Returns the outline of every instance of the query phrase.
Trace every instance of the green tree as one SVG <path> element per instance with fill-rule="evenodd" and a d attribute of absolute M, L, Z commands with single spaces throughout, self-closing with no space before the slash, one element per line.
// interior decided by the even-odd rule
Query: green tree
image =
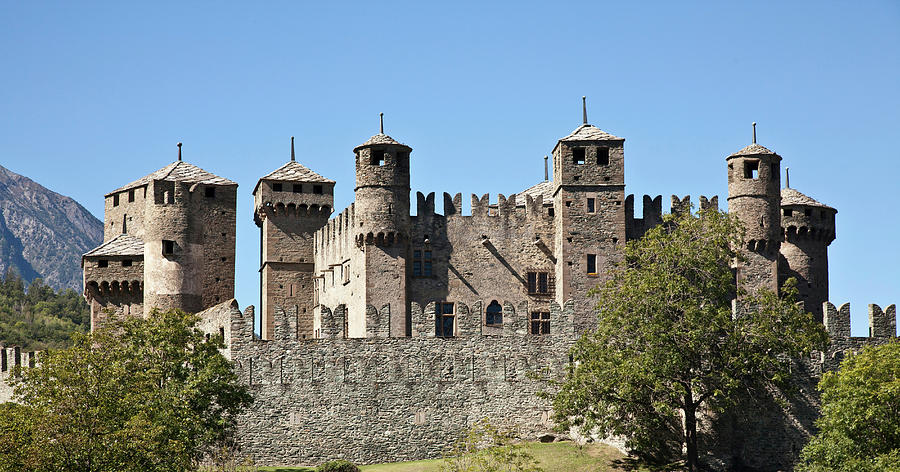
<path fill-rule="evenodd" d="M 849 356 L 841 364 L 839 371 L 825 373 L 818 386 L 822 394 L 822 415 L 817 421 L 819 432 L 804 449 L 801 455 L 802 461 L 797 470 L 803 472 L 851 472 L 900 471 L 900 342 L 895 341 L 879 347 L 867 347 L 857 354 Z"/>
<path fill-rule="evenodd" d="M 680 216 L 667 216 L 663 224 L 647 232 L 642 239 L 626 243 L 623 262 L 611 272 L 609 281 L 597 289 L 599 315 L 596 329 L 579 338 L 571 352 L 573 361 L 553 401 L 556 421 L 564 429 L 572 425 L 607 435 L 625 435 L 630 448 L 645 460 L 662 461 L 685 459 L 688 470 L 698 470 L 698 412 L 721 411 L 733 403 L 737 393 L 768 385 L 785 386 L 789 378 L 791 358 L 823 346 L 828 341 L 826 331 L 795 303 L 792 285 L 787 283 L 782 297 L 767 291 L 749 295 L 736 290 L 731 266 L 739 257 L 733 248 L 742 246 L 743 229 L 735 217 L 713 210 L 703 210 L 695 217 L 686 212 Z M 748 309 L 733 317 L 731 302 L 737 292 Z"/>
<path fill-rule="evenodd" d="M 511 433 L 502 431 L 493 425 L 486 419 L 482 419 L 474 424 L 467 430 L 465 435 L 455 442 L 445 455 L 444 462 L 441 466 L 442 472 L 542 472 L 534 457 L 526 450 L 524 446 L 514 441 Z"/>
<path fill-rule="evenodd" d="M 146 319 L 130 317 L 113 321 L 91 334 L 77 334 L 70 349 L 46 351 L 36 367 L 23 369 L 15 387 L 17 405 L 0 411 L 0 470 L 51 471 L 182 471 L 195 469 L 200 458 L 222 444 L 233 430 L 236 415 L 252 401 L 245 387 L 240 385 L 230 363 L 219 350 L 224 344 L 220 336 L 209 338 L 196 328 L 197 317 L 178 311 L 154 312 Z"/>
<path fill-rule="evenodd" d="M 24 280 L 11 268 L 0 283 L 0 345 L 10 346 L 17 345 L 26 350 L 39 350 L 47 348 L 62 348 L 71 344 L 71 334 L 77 332 L 87 332 L 90 328 L 90 309 L 82 296 L 71 289 L 66 289 L 55 292 L 39 278 L 35 279 L 29 284 L 27 290 Z"/>

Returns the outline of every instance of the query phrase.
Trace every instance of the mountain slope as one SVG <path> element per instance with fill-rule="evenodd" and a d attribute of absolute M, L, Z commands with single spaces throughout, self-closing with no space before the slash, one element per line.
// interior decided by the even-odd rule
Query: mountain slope
<path fill-rule="evenodd" d="M 5 273 L 11 266 L 27 281 L 39 276 L 49 285 L 57 289 L 72 288 L 80 293 L 82 286 L 81 255 L 100 244 L 103 236 L 103 224 L 73 199 L 54 192 L 25 177 L 10 171 L 0 165 L 0 273 Z"/>

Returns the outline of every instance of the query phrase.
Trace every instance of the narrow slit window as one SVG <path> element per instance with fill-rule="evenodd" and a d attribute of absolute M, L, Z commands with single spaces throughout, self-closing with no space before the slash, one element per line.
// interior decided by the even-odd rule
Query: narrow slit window
<path fill-rule="evenodd" d="M 594 213 L 595 211 L 595 199 L 593 198 L 587 198 L 587 212 L 590 213 Z"/>
<path fill-rule="evenodd" d="M 577 165 L 581 165 L 585 164 L 585 148 L 573 148 L 572 150 L 573 160 L 573 164 Z"/>
<path fill-rule="evenodd" d="M 597 165 L 605 166 L 609 164 L 609 148 L 605 147 L 597 147 Z"/>
<path fill-rule="evenodd" d="M 113 205 L 114 207 L 119 205 L 119 196 L 118 194 L 114 194 L 113 197 Z"/>
<path fill-rule="evenodd" d="M 597 275 L 597 271 L 596 256 L 595 254 L 587 254 L 587 275 Z"/>

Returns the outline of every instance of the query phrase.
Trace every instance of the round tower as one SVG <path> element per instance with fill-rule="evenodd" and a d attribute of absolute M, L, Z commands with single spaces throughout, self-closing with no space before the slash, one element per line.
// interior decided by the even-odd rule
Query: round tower
<path fill-rule="evenodd" d="M 742 252 L 746 259 L 737 266 L 737 280 L 749 293 L 765 287 L 773 291 L 778 291 L 778 256 L 782 238 L 780 218 L 780 166 L 781 156 L 756 143 L 754 122 L 754 138 L 752 144 L 726 157 L 728 172 L 728 203 L 729 213 L 736 215 L 743 224 L 746 230 L 744 246 Z"/>
<path fill-rule="evenodd" d="M 782 267 L 780 283 L 790 277 L 796 278 L 800 301 L 804 301 L 805 309 L 813 314 L 819 322 L 823 320 L 822 303 L 828 300 L 828 263 L 827 248 L 835 238 L 835 216 L 837 212 L 834 208 L 824 205 L 792 188 L 786 188 L 781 190 L 781 225 L 784 236 L 784 241 L 781 247 L 781 254 L 787 267 Z"/>
<path fill-rule="evenodd" d="M 383 120 L 380 132 L 354 149 L 356 164 L 355 210 L 359 225 L 356 229 L 356 245 L 372 244 L 389 246 L 401 241 L 407 241 L 409 233 L 410 194 L 410 147 L 400 143 L 383 133 Z"/>

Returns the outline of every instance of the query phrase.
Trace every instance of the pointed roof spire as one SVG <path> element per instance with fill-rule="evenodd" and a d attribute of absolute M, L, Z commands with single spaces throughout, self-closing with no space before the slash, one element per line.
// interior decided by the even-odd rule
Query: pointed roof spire
<path fill-rule="evenodd" d="M 380 119 L 380 134 L 384 134 L 384 132 L 383 113 L 379 113 Z"/>
<path fill-rule="evenodd" d="M 786 167 L 786 188 L 790 188 L 790 182 L 789 171 L 789 167 Z"/>
<path fill-rule="evenodd" d="M 544 157 L 544 181 L 548 181 L 549 179 L 548 160 L 549 158 L 546 154 Z"/>
<path fill-rule="evenodd" d="M 586 96 L 584 96 L 582 97 L 583 103 L 583 124 L 588 124 L 586 106 Z"/>
<path fill-rule="evenodd" d="M 291 136 L 291 155 L 290 159 L 292 162 L 296 160 L 295 157 L 294 138 L 295 140 L 294 136 Z"/>
<path fill-rule="evenodd" d="M 755 144 L 757 143 L 756 132 L 756 122 L 753 122 L 752 125 L 753 130 L 752 143 Z"/>
<path fill-rule="evenodd" d="M 178 152 L 177 159 L 178 161 L 182 161 L 182 143 L 180 142 L 177 143 Z"/>

